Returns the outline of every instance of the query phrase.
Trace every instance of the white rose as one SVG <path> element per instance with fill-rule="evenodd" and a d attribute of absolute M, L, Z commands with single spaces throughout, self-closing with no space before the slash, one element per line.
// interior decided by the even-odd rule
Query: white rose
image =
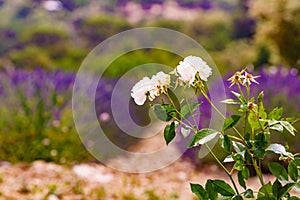
<path fill-rule="evenodd" d="M 170 85 L 171 79 L 169 74 L 165 74 L 165 73 L 161 71 L 159 72 L 155 75 L 153 75 L 151 79 L 156 86 L 156 91 L 154 91 L 156 96 L 158 96 L 165 91 L 166 88 Z"/>
<path fill-rule="evenodd" d="M 133 87 L 131 91 L 131 95 L 137 105 L 143 105 L 148 97 L 151 101 L 155 98 L 155 93 L 156 87 L 154 83 L 150 78 L 146 77 L 143 78 L 143 79 L 136 83 Z"/>
<path fill-rule="evenodd" d="M 176 72 L 180 75 L 180 79 L 185 82 L 191 84 L 194 82 L 196 74 L 198 73 L 201 80 L 206 81 L 207 81 L 207 78 L 212 74 L 212 70 L 207 64 L 207 63 L 200 58 L 195 56 L 187 56 L 182 62 L 181 60 L 178 66 L 177 65 Z"/>
<path fill-rule="evenodd" d="M 151 79 L 147 77 L 145 77 L 134 85 L 131 91 L 131 95 L 137 105 L 143 105 L 148 97 L 150 101 L 154 101 L 155 97 L 165 92 L 166 89 L 169 85 L 171 81 L 170 75 L 166 74 L 163 72 L 159 72 L 155 75 L 153 75 Z"/>

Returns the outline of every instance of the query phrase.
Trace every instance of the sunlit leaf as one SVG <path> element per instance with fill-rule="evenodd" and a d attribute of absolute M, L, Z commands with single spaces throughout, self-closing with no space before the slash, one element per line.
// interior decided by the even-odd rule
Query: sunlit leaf
<path fill-rule="evenodd" d="M 294 128 L 289 122 L 285 121 L 280 121 L 280 123 L 288 132 L 294 136 L 295 136 Z"/>
<path fill-rule="evenodd" d="M 241 117 L 242 116 L 237 115 L 233 115 L 225 119 L 225 122 L 224 122 L 222 130 L 225 131 L 229 129 L 230 128 L 231 128 L 236 125 L 239 120 Z"/>
<path fill-rule="evenodd" d="M 220 133 L 217 131 L 210 129 L 203 129 L 201 130 L 195 134 L 191 140 L 190 145 L 189 143 L 189 148 L 195 147 L 196 146 L 201 145 L 210 141 L 214 139 L 215 138 L 220 136 Z"/>
<path fill-rule="evenodd" d="M 238 92 L 231 91 L 234 96 L 243 104 L 247 104 L 246 103 L 244 99 L 241 94 L 237 93 Z"/>
<path fill-rule="evenodd" d="M 222 101 L 220 102 L 222 103 L 227 104 L 238 105 L 242 103 L 233 99 L 227 99 Z"/>
<path fill-rule="evenodd" d="M 277 154 L 281 154 L 287 156 L 288 154 L 284 146 L 280 144 L 271 144 L 267 147 L 266 151 L 271 151 Z"/>
<path fill-rule="evenodd" d="M 180 129 L 180 131 L 183 137 L 186 138 L 190 135 L 191 131 L 192 130 L 188 127 L 183 125 Z"/>
<path fill-rule="evenodd" d="M 281 108 L 277 108 L 277 107 L 271 111 L 268 115 L 268 117 L 269 119 L 280 120 L 283 114 L 283 109 Z"/>

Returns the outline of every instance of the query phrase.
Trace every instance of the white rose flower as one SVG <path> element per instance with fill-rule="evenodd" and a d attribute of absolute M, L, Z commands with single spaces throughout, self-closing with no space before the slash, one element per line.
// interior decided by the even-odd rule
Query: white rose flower
<path fill-rule="evenodd" d="M 147 77 L 145 77 L 134 85 L 131 91 L 131 95 L 137 105 L 143 105 L 148 97 L 150 101 L 154 100 L 156 96 L 158 96 L 166 91 L 166 89 L 169 85 L 171 81 L 170 75 L 166 74 L 163 72 L 159 72 L 155 75 L 153 75 L 151 79 Z"/>
<path fill-rule="evenodd" d="M 151 102 L 155 97 L 155 94 L 156 86 L 152 80 L 149 79 L 151 78 L 145 77 L 143 79 L 136 83 L 133 87 L 131 91 L 131 95 L 137 105 L 143 105 L 148 97 Z"/>
<path fill-rule="evenodd" d="M 151 79 L 156 86 L 156 91 L 154 91 L 156 96 L 158 96 L 162 93 L 166 91 L 164 90 L 170 85 L 171 79 L 169 74 L 165 74 L 165 73 L 161 71 L 162 72 L 158 72 L 155 76 L 154 74 Z"/>
<path fill-rule="evenodd" d="M 176 68 L 176 72 L 180 75 L 180 79 L 185 82 L 191 84 L 194 82 L 196 74 L 198 73 L 201 80 L 206 81 L 207 81 L 207 78 L 212 74 L 212 70 L 207 64 L 207 63 L 200 58 L 195 56 L 187 56 L 182 62 L 181 60 L 179 64 Z"/>

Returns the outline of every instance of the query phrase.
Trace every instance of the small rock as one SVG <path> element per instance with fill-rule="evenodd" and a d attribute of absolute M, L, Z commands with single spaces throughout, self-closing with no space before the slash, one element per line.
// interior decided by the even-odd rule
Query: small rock
<path fill-rule="evenodd" d="M 79 165 L 75 165 L 72 170 L 77 176 L 83 179 L 94 182 L 105 183 L 109 182 L 113 180 L 113 175 L 109 173 L 105 174 L 103 174 L 102 170 L 98 168 L 98 170 L 96 167 L 90 166 L 86 164 L 81 164 Z"/>
<path fill-rule="evenodd" d="M 55 195 L 52 194 L 48 196 L 48 200 L 59 200 L 59 198 Z"/>

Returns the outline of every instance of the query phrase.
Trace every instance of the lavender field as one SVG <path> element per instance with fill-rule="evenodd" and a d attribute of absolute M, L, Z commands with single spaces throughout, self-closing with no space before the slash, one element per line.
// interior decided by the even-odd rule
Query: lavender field
<path fill-rule="evenodd" d="M 0 75 L 1 85 L 1 108 L 0 128 L 1 132 L 6 133 L 1 135 L 1 148 L 0 153 L 2 161 L 17 162 L 29 162 L 40 159 L 47 161 L 53 161 L 59 163 L 67 163 L 89 161 L 94 160 L 84 148 L 76 132 L 72 116 L 71 103 L 72 105 L 72 92 L 75 75 L 74 73 L 60 71 L 48 72 L 42 69 L 38 69 L 30 71 L 15 69 L 2 71 Z M 253 95 L 265 90 L 265 98 L 266 109 L 270 108 L 275 105 L 281 106 L 289 113 L 289 117 L 297 117 L 297 114 L 300 110 L 300 80 L 297 69 L 290 70 L 280 67 L 273 67 L 260 71 L 259 83 L 255 88 Z M 110 108 L 112 90 L 116 81 L 115 79 L 101 79 L 96 93 L 95 104 L 100 124 L 110 130 L 109 137 L 124 148 L 127 148 L 139 141 L 129 137 L 122 137 L 122 131 L 117 128 L 113 129 L 109 127 L 116 127 Z M 201 125 L 206 126 L 210 119 L 210 110 L 207 103 L 204 99 L 200 109 L 201 113 Z M 284 138 L 291 144 L 291 148 L 296 152 L 300 150 L 299 136 L 287 138 L 279 133 L 276 137 L 279 141 Z M 224 83 L 229 85 L 226 77 L 224 77 Z M 75 148 L 77 153 L 72 152 Z"/>

